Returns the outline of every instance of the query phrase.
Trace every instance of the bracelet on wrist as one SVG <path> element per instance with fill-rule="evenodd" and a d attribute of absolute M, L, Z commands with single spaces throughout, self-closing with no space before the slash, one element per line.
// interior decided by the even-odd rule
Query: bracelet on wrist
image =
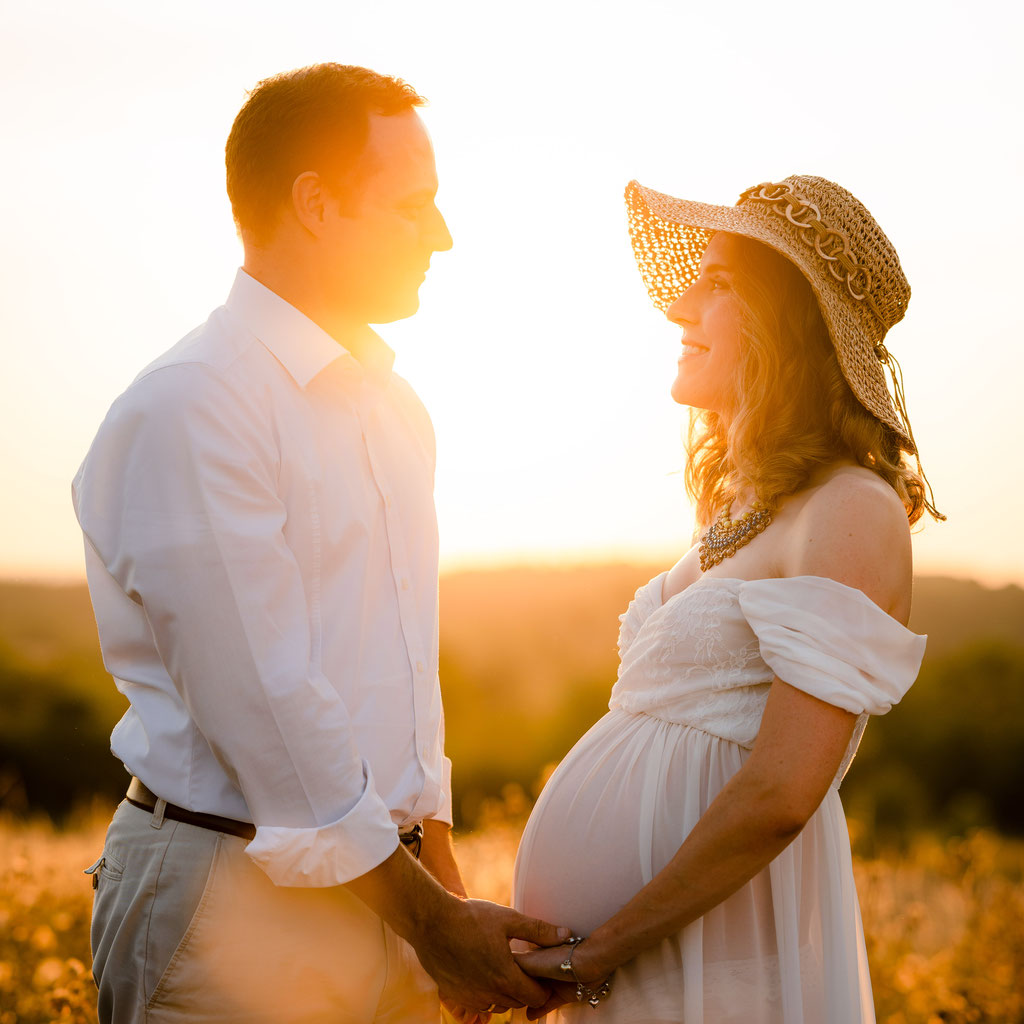
<path fill-rule="evenodd" d="M 559 966 L 562 973 L 570 975 L 576 986 L 576 1001 L 581 1002 L 586 1001 L 594 1008 L 610 994 L 611 982 L 610 976 L 594 988 L 585 985 L 579 980 L 572 963 L 572 958 L 578 946 L 585 940 L 586 936 L 571 936 L 567 943 L 570 947 L 565 959 Z"/>

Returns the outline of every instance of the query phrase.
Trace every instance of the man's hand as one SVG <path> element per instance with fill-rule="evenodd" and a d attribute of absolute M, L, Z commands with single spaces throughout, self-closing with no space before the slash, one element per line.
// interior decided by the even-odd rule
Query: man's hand
<path fill-rule="evenodd" d="M 491 1012 L 470 1010 L 451 1000 L 442 999 L 441 1003 L 449 1015 L 459 1024 L 488 1024 L 492 1016 Z"/>
<path fill-rule="evenodd" d="M 526 917 L 512 909 L 486 901 L 461 899 L 446 891 L 401 845 L 387 859 L 372 870 L 348 883 L 347 887 L 413 946 L 424 969 L 436 981 L 441 998 L 473 1011 L 543 1005 L 548 999 L 547 988 L 521 971 L 511 954 L 510 939 L 517 938 L 538 946 L 556 946 L 568 939 L 571 930 Z"/>
<path fill-rule="evenodd" d="M 539 946 L 559 945 L 571 933 L 567 930 L 527 917 L 512 909 L 482 900 L 453 901 L 422 938 L 409 937 L 424 968 L 437 982 L 441 998 L 466 1009 L 486 1012 L 492 1006 L 497 1013 L 512 1007 L 544 1005 L 550 999 L 547 987 L 526 975 L 515 962 L 510 949 L 510 939 L 519 938 Z"/>
<path fill-rule="evenodd" d="M 570 982 L 550 982 L 551 987 L 548 1001 L 540 1007 L 536 1008 L 532 1007 L 527 1010 L 527 1020 L 537 1020 L 564 1005 L 576 1001 L 576 985 Z"/>

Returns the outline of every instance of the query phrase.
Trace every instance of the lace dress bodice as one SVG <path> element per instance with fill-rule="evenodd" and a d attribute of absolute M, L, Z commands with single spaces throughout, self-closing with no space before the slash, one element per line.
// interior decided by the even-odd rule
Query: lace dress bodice
<path fill-rule="evenodd" d="M 835 780 L 840 782 L 853 759 L 869 714 L 886 713 L 915 679 L 927 639 L 912 633 L 875 605 L 861 592 L 827 578 L 801 577 L 749 581 L 706 576 L 663 603 L 665 572 L 639 589 L 621 620 L 619 639 L 620 667 L 608 706 L 694 727 L 749 749 L 756 738 L 771 682 L 776 674 L 791 685 L 858 715 L 857 725 Z"/>

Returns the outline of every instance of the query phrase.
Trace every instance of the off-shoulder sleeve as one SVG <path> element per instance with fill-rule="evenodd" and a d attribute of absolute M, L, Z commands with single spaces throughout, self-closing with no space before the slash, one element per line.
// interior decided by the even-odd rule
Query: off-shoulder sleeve
<path fill-rule="evenodd" d="M 882 610 L 861 591 L 827 578 L 805 576 L 745 582 L 739 592 L 740 609 L 759 641 L 762 658 L 781 680 L 826 702 L 856 714 L 884 714 L 902 698 L 917 677 L 927 638 L 913 633 Z"/>

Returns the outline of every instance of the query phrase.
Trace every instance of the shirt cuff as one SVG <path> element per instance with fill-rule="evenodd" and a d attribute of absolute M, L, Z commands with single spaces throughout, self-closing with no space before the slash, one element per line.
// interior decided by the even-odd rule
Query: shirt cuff
<path fill-rule="evenodd" d="M 367 784 L 357 803 L 341 819 L 320 827 L 294 828 L 275 826 L 257 826 L 256 835 L 244 851 L 278 886 L 315 888 L 342 885 L 375 868 L 392 854 L 399 845 L 398 834 L 389 812 L 371 784 L 368 765 L 364 762 Z"/>

